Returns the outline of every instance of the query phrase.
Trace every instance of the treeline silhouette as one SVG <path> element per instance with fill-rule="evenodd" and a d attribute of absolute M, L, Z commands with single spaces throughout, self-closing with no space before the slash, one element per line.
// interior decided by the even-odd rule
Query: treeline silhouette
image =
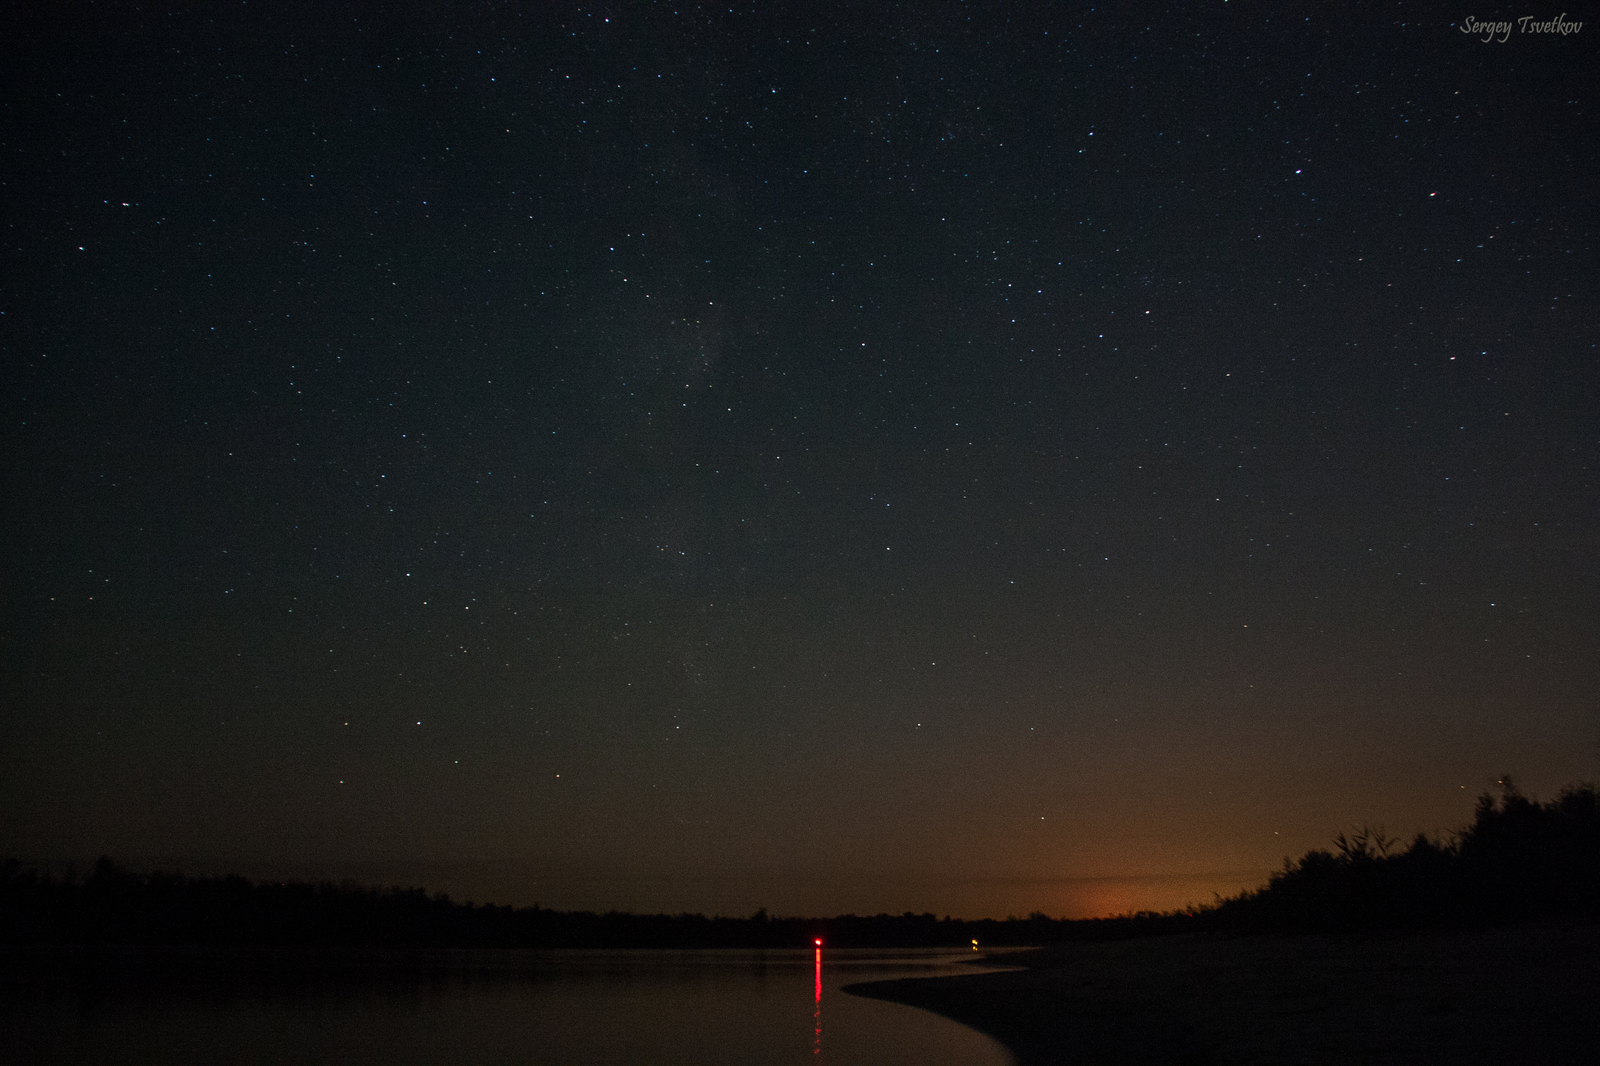
<path fill-rule="evenodd" d="M 1324 932 L 1419 928 L 1439 924 L 1480 925 L 1566 915 L 1600 916 L 1600 796 L 1592 783 L 1567 788 L 1554 800 L 1542 804 L 1520 794 L 1509 777 L 1502 778 L 1500 798 L 1486 793 L 1478 799 L 1473 824 L 1440 840 L 1419 833 L 1404 849 L 1380 831 L 1365 828 L 1335 837 L 1333 850 L 1313 850 L 1273 875 L 1265 888 L 1215 903 L 1199 915 L 1201 925 L 1240 931 Z"/>
<path fill-rule="evenodd" d="M 769 948 L 808 945 L 819 936 L 831 947 L 1008 946 L 1192 932 L 1331 932 L 1418 928 L 1442 923 L 1472 925 L 1563 915 L 1600 916 L 1600 796 L 1593 785 L 1577 785 L 1546 804 L 1524 797 L 1505 778 L 1500 797 L 1481 796 L 1471 825 L 1444 840 L 1418 835 L 1404 850 L 1380 831 L 1363 829 L 1336 837 L 1333 850 L 1314 850 L 1272 875 L 1266 887 L 1196 908 L 1086 920 L 1052 919 L 1037 911 L 1026 918 L 967 920 L 913 913 L 816 919 L 771 917 L 763 910 L 747 918 L 558 911 L 459 902 L 416 888 L 377 889 L 346 883 L 252 882 L 240 877 L 194 878 L 162 873 L 134 874 L 103 857 L 83 879 L 39 874 L 10 859 L 0 864 L 0 941 L 13 944 L 569 948 Z"/>
<path fill-rule="evenodd" d="M 1069 922 L 1035 914 L 1023 919 L 968 921 L 926 914 L 843 916 L 821 919 L 771 917 L 763 910 L 747 918 L 572 911 L 464 903 L 417 888 L 370 888 L 348 883 L 252 882 L 240 877 L 192 878 L 163 873 L 135 874 L 102 857 L 84 879 L 55 878 L 24 869 L 15 859 L 0 863 L 0 940 L 16 944 L 239 945 L 268 946 L 581 948 L 766 948 L 807 946 L 818 936 L 832 947 L 893 947 L 965 945 L 975 938 L 983 945 L 1023 945 L 1062 939 Z"/>

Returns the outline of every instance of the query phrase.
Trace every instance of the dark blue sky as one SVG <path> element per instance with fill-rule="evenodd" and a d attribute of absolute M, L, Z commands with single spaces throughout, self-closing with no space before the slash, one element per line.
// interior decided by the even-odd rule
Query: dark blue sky
<path fill-rule="evenodd" d="M 85 5 L 8 14 L 3 128 L 5 553 L 0 850 L 45 863 L 108 854 L 138 864 L 400 881 L 510 902 L 645 909 L 1096 913 L 1231 893 L 1355 821 L 1406 834 L 1455 827 L 1502 771 L 1539 795 L 1596 773 L 1597 435 L 1594 33 L 1478 41 L 1440 7 L 1210 4 L 1164 13 L 937 4 L 781 12 L 665 5 L 540 9 Z"/>

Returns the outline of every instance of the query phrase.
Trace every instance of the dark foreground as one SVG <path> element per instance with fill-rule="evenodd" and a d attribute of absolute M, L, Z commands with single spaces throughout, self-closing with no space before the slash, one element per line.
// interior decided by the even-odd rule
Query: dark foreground
<path fill-rule="evenodd" d="M 1600 1044 L 1600 922 L 1567 922 L 1483 930 L 1426 932 L 1382 937 L 1233 937 L 1199 934 L 1099 943 L 1075 943 L 997 959 L 1030 967 L 1019 971 L 850 985 L 845 991 L 929 1009 L 996 1037 L 1009 1047 L 1023 1066 L 1050 1064 L 1302 1063 L 1537 1064 L 1594 1063 Z"/>

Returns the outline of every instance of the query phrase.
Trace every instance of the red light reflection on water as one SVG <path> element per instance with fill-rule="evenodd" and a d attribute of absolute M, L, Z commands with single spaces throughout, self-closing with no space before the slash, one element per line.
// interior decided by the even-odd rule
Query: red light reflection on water
<path fill-rule="evenodd" d="M 814 1034 L 813 1055 L 820 1055 L 821 1036 L 820 1007 L 822 991 L 822 941 L 819 937 L 815 939 L 814 986 L 815 1005 L 814 1014 Z"/>

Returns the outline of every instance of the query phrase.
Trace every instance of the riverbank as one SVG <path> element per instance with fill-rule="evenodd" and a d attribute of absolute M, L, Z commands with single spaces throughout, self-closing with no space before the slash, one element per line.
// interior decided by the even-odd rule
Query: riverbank
<path fill-rule="evenodd" d="M 926 1008 L 991 1035 L 1010 1048 L 1021 1066 L 1077 1064 L 1273 1063 L 1543 1064 L 1590 1063 L 1600 1039 L 1600 923 L 1586 921 L 1365 937 L 1235 937 L 1195 934 L 1100 943 L 1072 943 L 991 960 L 1027 970 L 850 985 L 845 992 Z"/>

